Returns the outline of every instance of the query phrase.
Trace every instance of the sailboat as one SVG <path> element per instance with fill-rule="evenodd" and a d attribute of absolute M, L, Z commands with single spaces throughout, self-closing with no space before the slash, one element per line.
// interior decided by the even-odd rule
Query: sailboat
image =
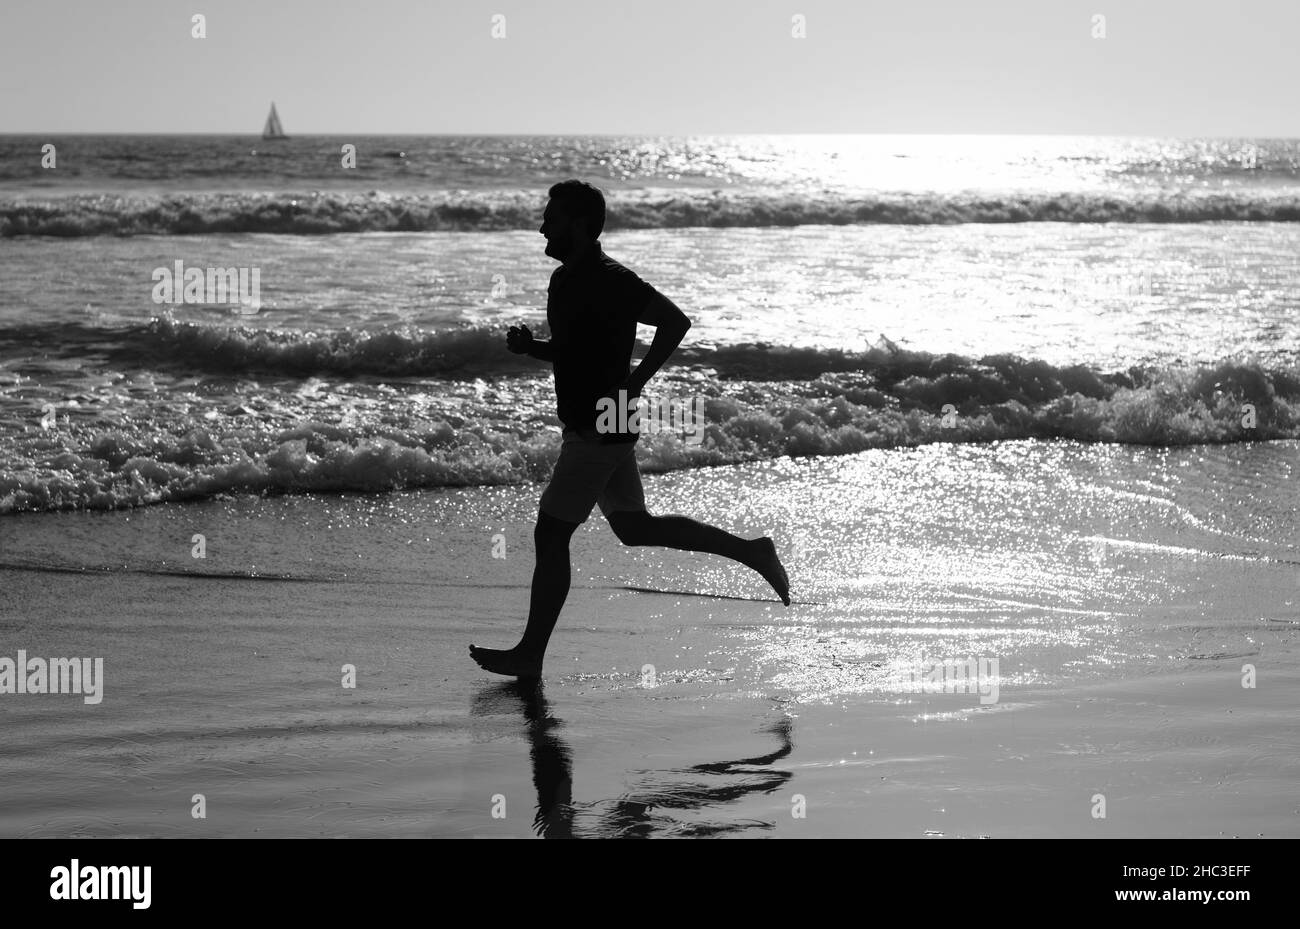
<path fill-rule="evenodd" d="M 275 140 L 288 139 L 288 136 L 285 134 L 275 107 L 274 102 L 272 102 L 270 112 L 261 136 L 265 140 Z"/>

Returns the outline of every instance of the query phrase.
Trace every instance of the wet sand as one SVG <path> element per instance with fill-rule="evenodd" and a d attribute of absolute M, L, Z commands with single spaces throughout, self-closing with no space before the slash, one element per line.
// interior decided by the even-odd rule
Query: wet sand
<path fill-rule="evenodd" d="M 0 748 L 0 836 L 589 836 L 1138 837 L 1299 836 L 1296 618 L 1295 510 L 1282 479 L 1298 463 L 1296 443 L 1172 450 L 1006 443 L 960 449 L 935 447 L 647 476 L 651 507 L 707 518 L 750 536 L 773 530 L 786 551 L 798 604 L 783 608 L 754 576 L 719 559 L 619 547 L 597 514 L 574 541 L 575 588 L 557 631 L 541 691 L 488 676 L 469 661 L 467 643 L 504 647 L 518 635 L 527 592 L 537 485 L 368 496 L 239 498 L 111 513 L 32 514 L 0 520 L 0 655 L 103 656 L 104 700 L 89 706 L 77 695 L 0 694 L 6 737 Z M 923 658 L 997 658 L 998 701 L 982 704 L 979 693 L 909 693 L 909 679 Z M 739 599 L 636 592 L 627 586 L 710 593 Z M 194 533 L 204 534 L 207 558 L 191 558 Z M 344 665 L 356 666 L 356 688 L 343 687 Z M 196 793 L 203 795 L 207 818 L 192 817 Z"/>

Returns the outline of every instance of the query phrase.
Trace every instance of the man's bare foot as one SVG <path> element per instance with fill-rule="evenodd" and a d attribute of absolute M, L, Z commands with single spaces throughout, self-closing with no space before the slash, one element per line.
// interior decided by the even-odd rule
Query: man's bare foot
<path fill-rule="evenodd" d="M 469 648 L 473 660 L 484 670 L 498 674 L 523 678 L 533 678 L 540 677 L 543 659 L 539 656 L 521 651 L 518 647 L 506 650 L 500 650 L 478 647 L 471 644 Z"/>
<path fill-rule="evenodd" d="M 790 605 L 788 576 L 777 554 L 773 540 L 769 537 L 763 537 L 751 542 L 755 552 L 752 565 L 771 585 L 785 605 Z"/>

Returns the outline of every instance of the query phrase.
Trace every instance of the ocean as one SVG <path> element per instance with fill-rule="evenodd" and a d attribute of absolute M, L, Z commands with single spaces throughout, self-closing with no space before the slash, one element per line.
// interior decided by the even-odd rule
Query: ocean
<path fill-rule="evenodd" d="M 1300 231 L 1300 143 L 1267 141 L 916 137 L 655 138 L 413 137 L 357 139 L 357 169 L 340 168 L 341 138 L 304 138 L 278 143 L 235 137 L 72 137 L 57 141 L 57 168 L 40 168 L 41 138 L 9 136 L 0 141 L 0 240 L 6 271 L 0 284 L 0 512 L 130 506 L 236 492 L 367 491 L 542 479 L 556 445 L 549 371 L 503 351 L 503 327 L 520 320 L 544 331 L 545 289 L 552 267 L 537 229 L 548 183 L 574 175 L 592 179 L 611 193 L 605 248 L 677 302 L 696 324 L 662 390 L 706 398 L 709 440 L 700 447 L 647 447 L 647 468 L 669 469 L 944 441 L 1055 438 L 1161 445 L 1298 438 Z M 262 305 L 155 303 L 155 269 L 171 269 L 257 268 Z M 1244 404 L 1255 405 L 1255 426 L 1242 427 Z M 945 403 L 958 413 L 940 428 Z"/>
<path fill-rule="evenodd" d="M 0 835 L 1079 835 L 1102 829 L 1087 810 L 1097 790 L 1113 798 L 1108 835 L 1300 834 L 1294 729 L 1300 439 L 1300 141 L 1030 137 L 298 137 L 0 136 L 0 577 L 7 591 L 0 651 L 105 657 L 104 703 L 6 694 Z M 512 644 L 526 607 L 535 504 L 560 447 L 549 370 L 505 350 L 505 328 L 523 321 L 544 337 L 548 260 L 538 230 L 549 184 L 574 175 L 600 185 L 610 201 L 603 248 L 680 305 L 695 325 L 646 394 L 698 401 L 704 424 L 694 437 L 665 428 L 637 443 L 651 512 L 681 512 L 748 536 L 771 532 L 789 568 L 795 605 L 785 608 L 739 566 L 672 552 L 622 549 L 597 514 L 574 538 L 574 589 L 553 642 L 545 698 L 483 683 L 463 646 Z M 997 658 L 1000 697 L 908 691 L 919 662 Z M 158 287 L 185 268 L 243 268 L 258 300 Z M 222 816 L 195 821 L 187 805 L 203 783 L 226 799 Z M 342 664 L 357 666 L 361 690 L 339 690 Z M 518 804 L 504 820 L 486 812 L 497 793 Z M 56 146 L 57 167 L 40 167 L 45 143 Z M 813 813 L 789 814 L 796 790 Z"/>

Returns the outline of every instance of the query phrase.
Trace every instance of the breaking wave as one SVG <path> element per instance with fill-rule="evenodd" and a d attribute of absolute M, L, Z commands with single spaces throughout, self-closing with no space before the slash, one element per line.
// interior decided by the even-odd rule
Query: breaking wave
<path fill-rule="evenodd" d="M 644 434 L 637 454 L 644 471 L 667 471 L 793 456 L 841 456 L 873 448 L 1026 439 L 1062 439 L 1162 446 L 1300 438 L 1300 369 L 1231 359 L 1203 366 L 1153 366 L 1106 372 L 1084 365 L 1061 366 L 1005 354 L 975 358 L 907 350 L 885 340 L 860 352 L 754 345 L 683 349 L 662 376 L 661 390 L 700 397 L 705 415 L 699 432 Z M 123 424 L 88 423 L 57 432 L 18 432 L 0 465 L 0 514 L 34 510 L 105 509 L 208 498 L 229 493 L 376 492 L 442 486 L 498 485 L 545 479 L 560 447 L 555 418 L 514 417 L 491 397 L 459 399 L 455 415 L 413 416 L 409 397 L 398 394 L 378 415 L 328 422 L 319 409 L 302 408 L 287 428 L 205 413 L 179 420 L 140 415 Z M 289 376 L 305 373 L 427 378 L 417 388 L 431 395 L 475 372 L 508 378 L 496 332 L 477 328 L 430 334 L 312 335 L 219 330 L 160 320 L 132 333 L 112 351 L 165 356 L 212 370 L 235 371 L 251 365 Z"/>
<path fill-rule="evenodd" d="M 785 227 L 807 225 L 1005 223 L 1045 222 L 1106 223 L 1300 222 L 1300 198 L 1293 193 L 1252 190 L 1168 194 L 1106 193 L 1047 193 L 883 194 L 861 197 L 685 190 L 619 192 L 610 196 L 607 228 L 614 230 L 701 227 Z M 0 236 L 182 235 L 232 233 L 283 233 L 305 235 L 369 232 L 536 230 L 541 209 L 536 191 L 493 190 L 408 194 L 321 192 L 294 194 L 218 193 L 139 197 L 91 195 L 0 203 Z"/>

